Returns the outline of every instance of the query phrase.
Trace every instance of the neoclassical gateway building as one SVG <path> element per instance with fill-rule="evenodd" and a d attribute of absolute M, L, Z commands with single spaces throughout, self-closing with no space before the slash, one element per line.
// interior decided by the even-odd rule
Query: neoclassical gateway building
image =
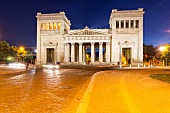
<path fill-rule="evenodd" d="M 143 64 L 143 16 L 144 12 L 142 7 L 137 10 L 126 10 L 118 11 L 117 9 L 113 9 L 109 19 L 110 28 L 106 29 L 92 29 L 85 26 L 84 29 L 70 30 L 71 23 L 66 16 L 64 12 L 55 13 L 51 14 L 47 14 L 37 13 L 36 17 L 37 19 L 37 65 L 52 64 L 56 64 L 58 61 L 62 64 L 103 64 L 111 64 L 118 65 L 116 64 L 125 65 L 130 64 L 134 65 L 139 64 Z"/>

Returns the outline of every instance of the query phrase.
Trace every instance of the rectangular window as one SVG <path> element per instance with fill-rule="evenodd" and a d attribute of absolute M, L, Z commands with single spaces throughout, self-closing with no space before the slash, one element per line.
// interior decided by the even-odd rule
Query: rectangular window
<path fill-rule="evenodd" d="M 119 21 L 116 21 L 116 28 L 119 28 Z"/>
<path fill-rule="evenodd" d="M 58 26 L 58 31 L 60 31 L 61 26 L 59 21 Z"/>
<path fill-rule="evenodd" d="M 57 28 L 57 27 L 56 23 L 53 23 L 53 30 L 56 30 Z"/>
<path fill-rule="evenodd" d="M 121 23 L 121 28 L 124 28 L 124 20 L 122 20 Z"/>
<path fill-rule="evenodd" d="M 46 30 L 49 30 L 49 25 L 50 24 L 46 23 Z"/>
<path fill-rule="evenodd" d="M 139 20 L 136 20 L 136 24 L 135 28 L 139 28 Z"/>
<path fill-rule="evenodd" d="M 51 31 L 53 29 L 53 25 L 54 24 L 50 23 L 50 27 L 49 27 Z"/>
<path fill-rule="evenodd" d="M 134 28 L 134 20 L 131 20 L 131 28 Z"/>
<path fill-rule="evenodd" d="M 43 23 L 41 23 L 40 31 L 41 30 L 43 30 Z"/>
<path fill-rule="evenodd" d="M 126 20 L 126 28 L 129 28 L 129 20 Z"/>

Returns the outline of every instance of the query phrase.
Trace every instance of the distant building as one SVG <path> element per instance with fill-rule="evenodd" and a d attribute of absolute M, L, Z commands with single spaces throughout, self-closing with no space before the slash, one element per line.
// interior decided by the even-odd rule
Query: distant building
<path fill-rule="evenodd" d="M 129 64 L 143 64 L 143 16 L 144 12 L 142 7 L 137 10 L 129 10 L 117 11 L 117 9 L 113 9 L 109 19 L 110 29 L 91 29 L 86 26 L 84 29 L 76 30 L 70 30 L 70 26 L 71 24 L 64 12 L 55 13 L 51 14 L 47 14 L 37 13 L 37 59 L 37 65 L 48 64 L 55 64 L 58 62 L 65 64 L 82 64 L 86 63 L 91 64 L 99 64 L 104 63 L 120 64 L 124 65 Z"/>

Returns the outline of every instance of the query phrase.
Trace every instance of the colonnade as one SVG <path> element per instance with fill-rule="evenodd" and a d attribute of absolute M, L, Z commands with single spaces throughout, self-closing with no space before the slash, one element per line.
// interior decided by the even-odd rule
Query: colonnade
<path fill-rule="evenodd" d="M 75 54 L 75 44 L 77 43 L 73 42 L 71 43 L 65 43 L 64 57 L 64 61 L 66 62 L 77 62 L 81 63 L 85 62 L 85 48 L 82 42 L 78 43 L 78 54 Z M 104 62 L 103 59 L 103 43 L 105 42 L 93 42 L 89 43 L 91 44 L 91 63 L 94 63 L 95 61 L 95 43 L 99 43 L 99 62 Z M 109 64 L 110 60 L 110 42 L 106 42 L 106 47 L 105 54 L 106 62 L 108 62 Z M 75 55 L 78 55 L 78 61 L 75 60 L 76 56 L 75 58 Z M 71 46 L 71 50 L 70 48 Z M 70 60 L 71 57 L 71 61 Z"/>

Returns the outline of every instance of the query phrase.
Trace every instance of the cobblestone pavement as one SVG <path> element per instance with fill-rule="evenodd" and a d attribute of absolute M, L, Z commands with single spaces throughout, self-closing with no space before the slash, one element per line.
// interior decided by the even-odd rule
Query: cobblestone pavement
<path fill-rule="evenodd" d="M 99 72 L 94 75 L 82 100 L 77 111 L 77 113 L 169 113 L 170 111 L 170 84 L 153 79 L 148 76 L 151 74 L 158 74 L 163 73 L 170 74 L 170 70 L 168 69 L 145 69 L 141 70 L 137 69 L 130 70 L 126 69 L 128 70 L 114 70 Z"/>
<path fill-rule="evenodd" d="M 65 112 L 75 113 L 75 112 L 86 89 L 90 81 L 91 77 L 96 71 L 97 70 L 73 69 L 51 69 L 33 68 L 27 71 L 26 72 L 24 68 L 17 68 L 0 67 L 0 113 L 19 113 L 17 112 L 28 113 L 32 112 L 35 113 L 67 113 Z"/>

